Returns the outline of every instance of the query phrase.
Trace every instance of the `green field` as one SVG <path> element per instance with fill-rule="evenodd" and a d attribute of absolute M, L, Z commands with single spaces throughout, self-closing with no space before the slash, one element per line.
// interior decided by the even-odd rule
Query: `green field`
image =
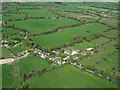
<path fill-rule="evenodd" d="M 80 22 L 70 19 L 28 19 L 24 21 L 12 21 L 8 22 L 9 25 L 13 25 L 17 26 L 21 28 L 25 28 L 27 30 L 31 33 L 38 33 L 44 31 L 48 31 L 54 28 L 56 28 L 56 27 L 61 25 L 62 26 L 72 25 L 73 24 L 78 23 Z"/>
<path fill-rule="evenodd" d="M 109 39 L 102 37 L 95 39 L 91 41 L 93 43 L 97 45 L 101 45 L 109 41 Z"/>
<path fill-rule="evenodd" d="M 2 82 L 3 88 L 14 88 L 21 87 L 22 85 L 22 75 L 25 73 L 31 72 L 33 70 L 45 68 L 51 68 L 51 64 L 50 66 L 47 61 L 43 59 L 42 59 L 38 56 L 30 56 L 25 58 L 24 58 L 18 61 L 17 61 L 15 65 L 2 65 L 2 79 L 3 77 Z"/>
<path fill-rule="evenodd" d="M 99 21 L 102 22 L 112 26 L 118 26 L 118 20 L 114 18 L 104 18 Z"/>
<path fill-rule="evenodd" d="M 12 35 L 16 34 L 20 34 L 20 31 L 18 30 L 13 29 L 9 28 L 2 28 L 2 32 L 10 37 Z"/>
<path fill-rule="evenodd" d="M 40 17 L 44 16 L 45 17 L 58 17 L 58 15 L 53 13 L 50 11 L 46 9 L 28 9 L 30 10 L 26 9 L 22 9 L 21 8 L 20 13 L 28 13 L 28 17 L 38 17 L 36 16 Z"/>
<path fill-rule="evenodd" d="M 114 73 L 114 72 L 118 72 L 118 52 L 116 52 L 116 53 L 109 57 L 104 61 L 101 63 L 97 65 L 96 64 L 96 68 L 98 68 L 100 70 L 105 70 L 105 72 Z M 114 71 L 113 69 L 114 67 Z"/>
<path fill-rule="evenodd" d="M 101 48 L 103 48 L 103 50 L 101 50 L 97 53 L 94 53 L 94 55 L 86 58 L 80 61 L 79 63 L 85 65 L 85 66 L 88 65 L 94 65 L 101 60 L 106 56 L 109 55 L 117 49 L 113 46 L 116 44 L 117 40 L 113 40 L 115 41 L 112 41 L 103 45 Z"/>
<path fill-rule="evenodd" d="M 103 33 L 104 36 L 110 38 L 118 38 L 118 30 L 113 29 L 109 31 Z"/>
<path fill-rule="evenodd" d="M 67 65 L 65 66 L 60 68 L 49 72 L 47 72 L 37 77 L 29 79 L 30 80 L 27 80 L 28 85 L 29 83 L 30 88 L 117 88 L 117 85 L 115 83 L 111 83 L 107 80 L 101 78 L 93 75 L 87 72 L 83 71 L 82 71 L 78 68 L 75 67 L 71 65 Z M 35 84 L 38 83 L 40 84 Z"/>
<path fill-rule="evenodd" d="M 25 15 L 26 14 L 7 14 L 6 16 L 2 16 L 2 20 L 6 20 L 15 19 L 24 19 Z"/>
<path fill-rule="evenodd" d="M 90 23 L 92 24 L 88 24 L 80 26 L 75 27 L 61 31 L 56 32 L 51 34 L 39 36 L 32 37 L 32 38 L 36 43 L 40 43 L 40 45 L 44 47 L 49 48 L 64 44 L 65 43 L 67 43 L 74 40 L 73 39 L 72 37 L 75 36 L 88 36 L 92 34 L 100 32 L 106 30 L 108 27 L 104 25 L 97 23 Z M 87 31 L 89 30 L 90 32 L 88 33 Z M 97 28 L 94 27 L 96 26 Z"/>
<path fill-rule="evenodd" d="M 2 57 L 6 58 L 10 58 L 14 56 L 11 55 L 11 52 L 5 47 L 0 48 L 2 49 Z"/>
<path fill-rule="evenodd" d="M 92 47 L 92 48 L 96 46 L 96 45 L 90 42 L 88 42 L 84 41 L 84 42 L 76 44 L 77 45 L 70 46 L 64 49 L 67 50 L 72 50 L 70 49 L 79 50 L 84 50 L 88 48 Z"/>

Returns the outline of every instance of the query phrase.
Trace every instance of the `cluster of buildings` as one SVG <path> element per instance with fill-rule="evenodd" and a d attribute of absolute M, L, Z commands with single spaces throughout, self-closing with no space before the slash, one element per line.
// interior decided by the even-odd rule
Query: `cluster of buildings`
<path fill-rule="evenodd" d="M 79 58 L 77 54 L 81 51 L 79 50 L 71 50 L 73 51 L 69 50 L 66 50 L 62 53 L 68 54 L 68 56 L 64 58 L 62 58 L 58 56 L 57 55 L 60 54 L 61 51 L 55 50 L 51 52 L 54 52 L 56 55 L 56 56 L 52 58 L 49 58 L 48 55 L 49 57 L 50 53 L 43 52 L 40 50 L 36 49 L 35 48 L 34 53 L 40 55 L 42 59 L 43 58 L 46 58 L 47 56 L 49 59 L 50 60 L 53 62 L 60 64 L 64 64 L 69 61 L 67 61 L 71 56 L 76 55 L 73 59 L 74 60 L 78 59 Z M 81 54 L 85 56 L 87 52 L 90 52 L 92 56 L 93 54 L 93 49 L 95 48 L 87 48 L 87 49 L 81 52 Z"/>
<path fill-rule="evenodd" d="M 36 54 L 41 55 L 41 58 L 45 58 L 51 53 L 42 52 L 41 50 L 35 49 L 34 52 Z"/>
<path fill-rule="evenodd" d="M 1 40 L 2 46 L 3 48 L 3 46 L 7 48 L 9 48 L 8 43 L 8 41 L 6 40 Z"/>

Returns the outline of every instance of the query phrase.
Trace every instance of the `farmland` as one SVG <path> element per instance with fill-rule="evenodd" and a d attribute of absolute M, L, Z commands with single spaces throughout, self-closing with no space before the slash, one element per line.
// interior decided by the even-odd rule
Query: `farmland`
<path fill-rule="evenodd" d="M 73 39 L 72 37 L 75 36 L 82 36 L 80 35 L 84 36 L 88 36 L 92 34 L 100 32 L 106 30 L 108 27 L 104 25 L 97 23 L 91 23 L 89 24 L 80 26 L 68 29 L 61 31 L 46 35 L 40 36 L 36 36 L 32 38 L 36 43 L 40 43 L 40 45 L 48 48 L 58 46 L 56 45 L 61 45 L 65 43 L 67 43 L 74 40 Z M 94 26 L 98 27 L 97 26 L 100 28 L 95 28 Z M 89 33 L 87 32 L 89 29 L 90 32 Z M 66 36 L 67 34 L 67 38 Z M 44 38 L 44 42 L 43 40 Z"/>
<path fill-rule="evenodd" d="M 14 65 L 2 65 L 3 70 L 2 73 L 3 77 L 2 81 L 3 85 L 3 88 L 7 87 L 9 88 L 20 87 L 22 83 L 21 79 L 22 81 L 22 76 L 23 74 L 31 71 L 37 69 L 41 69 L 45 67 L 46 68 L 50 68 L 51 66 L 46 62 L 48 61 L 44 61 L 46 60 L 39 58 L 41 57 L 35 56 L 37 57 L 33 56 L 29 56 L 29 57 L 21 59 L 20 61 L 16 61 L 16 64 Z"/>
<path fill-rule="evenodd" d="M 62 19 L 64 20 L 60 19 L 61 20 L 57 19 L 36 19 L 38 20 L 34 19 L 29 19 L 25 21 L 11 21 L 7 23 L 10 25 L 14 25 L 18 27 L 24 28 L 30 32 L 33 33 L 38 33 L 42 31 L 47 31 L 55 28 L 60 25 L 61 26 L 71 25 L 76 23 L 80 23 L 79 22 L 71 19 Z"/>
<path fill-rule="evenodd" d="M 102 87 L 106 88 L 104 87 L 108 88 L 112 87 L 113 88 L 118 87 L 112 83 L 110 83 L 105 80 L 90 74 L 87 72 L 82 71 L 79 69 L 75 67 L 70 65 L 67 65 L 63 67 L 52 71 L 50 72 L 46 72 L 46 73 L 41 75 L 41 76 L 30 79 L 27 82 L 29 83 L 30 87 L 37 88 L 41 87 L 42 88 L 67 88 L 65 87 L 74 88 L 94 88 L 92 87 L 97 88 L 104 88 Z M 90 83 L 88 84 L 86 86 L 86 83 Z M 35 84 L 35 83 L 39 83 L 40 84 Z M 90 82 L 93 81 L 95 82 Z"/>
<path fill-rule="evenodd" d="M 25 88 L 23 89 L 31 88 L 117 88 L 119 83 L 119 75 L 120 71 L 118 68 L 118 54 L 120 47 L 118 40 L 119 36 L 118 34 L 119 30 L 118 25 L 118 3 L 112 3 L 106 2 L 102 3 L 76 2 L 27 2 L 23 3 L 19 2 L 3 2 L 2 5 L 2 37 L 0 41 L 0 46 L 2 49 L 2 58 L 3 62 L 5 62 L 2 66 L 2 88 Z"/>

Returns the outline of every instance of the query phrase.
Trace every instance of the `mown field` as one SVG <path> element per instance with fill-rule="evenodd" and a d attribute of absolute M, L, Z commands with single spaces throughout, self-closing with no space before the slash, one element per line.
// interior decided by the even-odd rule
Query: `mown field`
<path fill-rule="evenodd" d="M 71 19 L 28 19 L 24 21 L 11 21 L 7 23 L 10 25 L 14 25 L 21 28 L 25 28 L 27 30 L 31 33 L 39 33 L 43 31 L 48 31 L 55 28 L 59 26 L 64 26 L 71 25 L 76 23 L 80 23 L 79 22 Z"/>
<path fill-rule="evenodd" d="M 43 59 L 42 59 L 38 56 L 29 56 L 27 57 L 22 59 L 18 61 L 16 61 L 16 64 L 10 65 L 2 65 L 2 79 L 3 77 L 2 82 L 3 88 L 13 88 L 22 87 L 22 75 L 25 73 L 32 72 L 30 71 L 38 69 L 47 68 L 45 69 L 51 68 L 51 64 L 50 66 L 47 61 Z"/>
<path fill-rule="evenodd" d="M 92 34 L 100 32 L 106 30 L 108 27 L 104 25 L 97 23 L 92 23 L 88 24 L 80 26 L 75 27 L 61 31 L 60 31 L 50 34 L 39 36 L 32 37 L 32 38 L 35 42 L 40 44 L 40 45 L 44 47 L 49 48 L 64 44 L 65 43 L 67 43 L 74 40 L 73 39 L 72 37 L 75 36 L 88 36 Z M 89 31 L 89 32 L 86 31 L 90 30 Z"/>
<path fill-rule="evenodd" d="M 62 67 L 58 69 L 56 69 L 54 70 L 49 72 L 45 72 L 45 73 L 37 77 L 29 79 L 28 81 L 27 79 L 27 83 L 28 83 L 30 87 L 35 88 L 117 88 L 117 85 L 114 83 L 110 83 L 109 81 L 99 77 L 93 75 L 87 72 L 83 71 L 78 68 L 75 67 L 71 65 L 67 65 Z"/>

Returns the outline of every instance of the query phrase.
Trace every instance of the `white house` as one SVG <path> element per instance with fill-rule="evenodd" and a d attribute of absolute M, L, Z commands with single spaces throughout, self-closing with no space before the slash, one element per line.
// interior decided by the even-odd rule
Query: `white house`
<path fill-rule="evenodd" d="M 71 51 L 69 50 L 65 50 L 64 53 L 69 54 L 71 54 Z"/>
<path fill-rule="evenodd" d="M 77 51 L 73 50 L 71 54 L 71 55 L 78 54 L 78 52 Z"/>
<path fill-rule="evenodd" d="M 85 50 L 90 51 L 94 49 L 95 48 L 88 48 Z"/>

